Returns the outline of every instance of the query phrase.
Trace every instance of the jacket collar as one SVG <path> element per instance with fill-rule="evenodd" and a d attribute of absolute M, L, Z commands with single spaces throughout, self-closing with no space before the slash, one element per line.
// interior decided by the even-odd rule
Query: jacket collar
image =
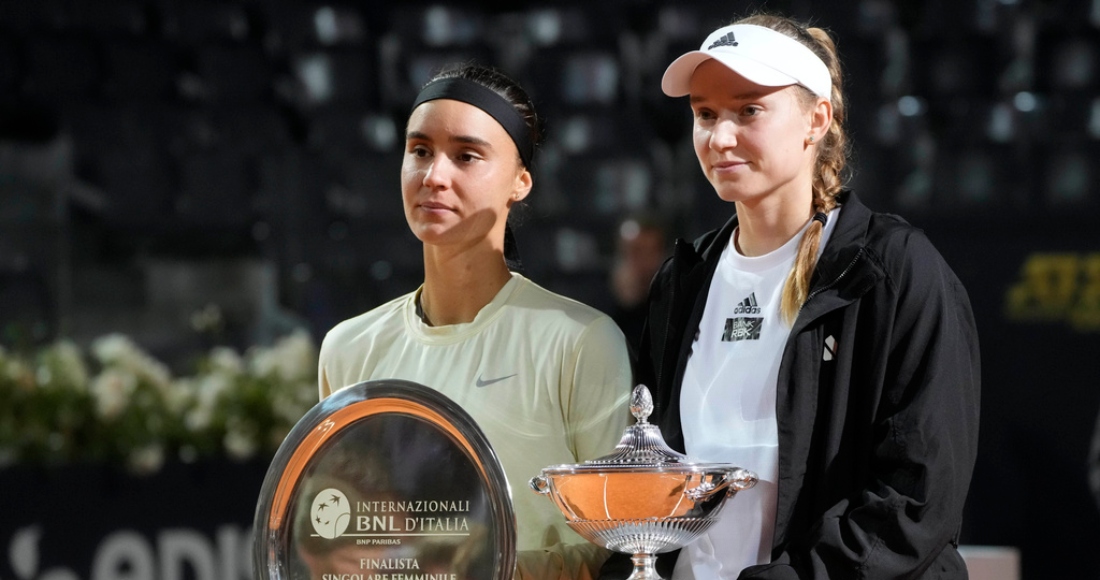
<path fill-rule="evenodd" d="M 867 236 L 873 214 L 852 191 L 844 190 L 837 197 L 837 203 L 845 208 L 839 215 L 839 220 L 816 265 L 810 292 L 812 300 L 807 302 L 805 316 L 800 313 L 799 322 L 807 322 L 821 314 L 847 303 L 863 292 L 884 275 L 882 271 L 866 253 Z M 676 249 L 677 258 L 683 270 L 685 286 L 692 288 L 707 283 L 738 222 L 736 213 L 720 228 L 700 237 L 692 244 L 678 243 Z"/>
<path fill-rule="evenodd" d="M 844 208 L 839 215 L 839 220 L 815 268 L 818 283 L 826 283 L 839 275 L 841 270 L 848 265 L 853 257 L 853 249 L 866 246 L 868 229 L 871 221 L 872 213 L 858 198 L 854 193 L 846 190 L 837 195 L 838 204 Z"/>
<path fill-rule="evenodd" d="M 844 209 L 839 215 L 839 220 L 815 267 L 809 295 L 792 329 L 792 334 L 797 333 L 811 321 L 826 313 L 851 303 L 866 292 L 886 275 L 867 248 L 869 229 L 873 220 L 873 213 L 851 191 L 844 191 L 837 198 Z"/>
<path fill-rule="evenodd" d="M 860 201 L 856 194 L 848 190 L 843 190 L 837 197 L 838 205 L 842 205 L 844 209 L 818 264 L 829 264 L 840 261 L 843 248 L 864 245 L 872 212 Z M 677 249 L 685 253 L 679 257 L 689 260 L 685 264 L 711 263 L 717 261 L 738 223 L 738 218 L 735 213 L 722 227 L 700 237 L 691 245 L 684 244 Z"/>

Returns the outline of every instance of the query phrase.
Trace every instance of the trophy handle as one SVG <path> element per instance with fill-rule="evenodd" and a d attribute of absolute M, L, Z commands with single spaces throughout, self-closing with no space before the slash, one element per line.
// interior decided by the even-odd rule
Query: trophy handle
<path fill-rule="evenodd" d="M 702 501 L 722 491 L 726 490 L 730 483 L 730 473 L 724 473 L 714 481 L 706 481 L 693 488 L 684 490 L 684 493 L 688 498 L 696 502 Z"/>
<path fill-rule="evenodd" d="M 534 492 L 544 496 L 550 492 L 549 484 L 547 478 L 542 476 L 534 476 L 529 481 L 529 486 Z"/>
<path fill-rule="evenodd" d="M 739 468 L 729 475 L 730 483 L 727 494 L 732 495 L 739 491 L 747 490 L 755 486 L 758 481 L 758 477 L 754 472 L 744 469 Z"/>

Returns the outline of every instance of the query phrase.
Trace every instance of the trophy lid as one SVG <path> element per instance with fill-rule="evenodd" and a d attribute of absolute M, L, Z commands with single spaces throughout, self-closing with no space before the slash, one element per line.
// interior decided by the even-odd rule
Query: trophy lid
<path fill-rule="evenodd" d="M 626 428 L 621 440 L 612 453 L 598 458 L 586 461 L 584 465 L 615 466 L 656 466 L 693 464 L 685 455 L 674 450 L 667 445 L 658 427 L 648 422 L 648 418 L 654 407 L 651 394 L 645 385 L 638 384 L 632 392 L 630 409 L 636 420 L 635 424 Z"/>

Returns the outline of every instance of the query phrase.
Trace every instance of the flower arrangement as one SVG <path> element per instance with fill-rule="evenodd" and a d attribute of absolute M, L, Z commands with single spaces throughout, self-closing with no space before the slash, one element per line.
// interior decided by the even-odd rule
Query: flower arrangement
<path fill-rule="evenodd" d="M 186 462 L 213 456 L 246 459 L 262 454 L 273 454 L 295 423 L 317 402 L 317 352 L 309 333 L 300 330 L 282 338 L 270 347 L 252 347 L 242 354 L 228 347 L 215 347 L 202 357 L 193 376 L 173 377 L 166 366 L 149 355 L 126 336 L 115 334 L 96 338 L 85 353 L 71 341 L 62 340 L 26 356 L 0 350 L 0 467 L 16 463 L 61 463 L 81 461 L 120 461 L 136 472 L 154 472 L 170 457 Z"/>

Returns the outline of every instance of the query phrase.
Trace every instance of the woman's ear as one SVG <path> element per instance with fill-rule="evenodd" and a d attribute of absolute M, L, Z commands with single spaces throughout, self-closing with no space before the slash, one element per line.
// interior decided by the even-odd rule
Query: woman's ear
<path fill-rule="evenodd" d="M 523 200 L 530 192 L 533 186 L 533 177 L 530 171 L 525 167 L 521 167 L 520 171 L 517 175 L 515 185 L 511 199 L 513 203 Z"/>
<path fill-rule="evenodd" d="M 833 112 L 831 102 L 826 99 L 819 97 L 816 102 L 811 112 L 810 123 L 808 138 L 809 142 L 821 142 L 827 134 L 831 125 L 833 117 Z"/>

